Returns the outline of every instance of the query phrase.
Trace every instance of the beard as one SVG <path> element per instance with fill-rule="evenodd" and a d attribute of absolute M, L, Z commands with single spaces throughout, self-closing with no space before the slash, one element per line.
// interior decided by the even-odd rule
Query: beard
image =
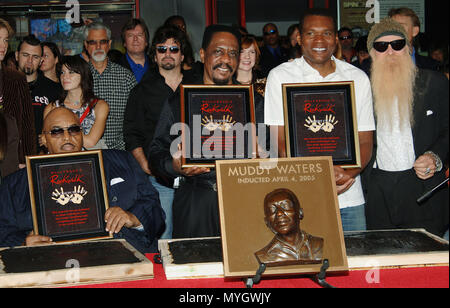
<path fill-rule="evenodd" d="M 371 75 L 371 79 L 374 101 L 374 105 L 375 113 L 378 123 L 386 126 L 392 129 L 394 123 L 399 123 L 400 127 L 408 123 L 413 127 L 414 123 L 413 114 L 414 92 L 415 80 L 417 73 L 417 69 L 409 53 L 405 52 L 400 54 L 384 55 L 382 57 L 378 56 L 374 50 L 370 51 L 373 61 Z M 392 116 L 394 114 L 400 115 L 398 117 Z M 396 99 L 398 102 L 397 106 L 395 103 Z"/>
<path fill-rule="evenodd" d="M 96 62 L 103 62 L 106 58 L 107 57 L 107 53 L 103 50 L 96 50 L 93 52 L 92 59 Z"/>
<path fill-rule="evenodd" d="M 37 71 L 33 68 L 28 67 L 24 67 L 22 70 L 24 74 L 29 76 L 34 74 Z"/>
<path fill-rule="evenodd" d="M 163 63 L 160 64 L 160 67 L 165 70 L 173 70 L 176 66 L 175 59 L 174 59 L 170 57 L 166 57 L 168 58 L 163 58 L 162 61 L 167 60 L 172 60 L 171 62 L 167 62 Z"/>

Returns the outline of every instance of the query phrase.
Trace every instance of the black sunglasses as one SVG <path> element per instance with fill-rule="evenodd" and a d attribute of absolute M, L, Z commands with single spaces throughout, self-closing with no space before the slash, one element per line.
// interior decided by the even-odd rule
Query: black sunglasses
<path fill-rule="evenodd" d="M 267 32 L 264 32 L 264 35 L 267 36 L 272 34 L 276 34 L 277 32 L 278 31 L 273 29 Z"/>
<path fill-rule="evenodd" d="M 373 48 L 377 51 L 381 53 L 385 52 L 388 49 L 389 45 L 394 49 L 392 50 L 398 51 L 402 50 L 405 46 L 406 44 L 406 40 L 404 39 L 399 39 L 401 40 L 397 40 L 389 42 L 374 42 L 373 44 Z"/>
<path fill-rule="evenodd" d="M 64 135 L 64 132 L 67 131 L 71 136 L 75 136 L 79 134 L 82 131 L 81 126 L 77 125 L 72 125 L 72 126 L 65 128 L 55 128 L 53 129 L 49 132 L 44 132 L 45 134 L 49 134 L 53 137 L 57 137 L 58 138 Z"/>
<path fill-rule="evenodd" d="M 171 47 L 163 46 L 157 46 L 156 48 L 157 52 L 161 54 L 164 54 L 168 51 L 166 50 L 170 50 L 170 53 L 177 54 L 180 50 L 181 49 L 177 46 L 169 46 Z"/>

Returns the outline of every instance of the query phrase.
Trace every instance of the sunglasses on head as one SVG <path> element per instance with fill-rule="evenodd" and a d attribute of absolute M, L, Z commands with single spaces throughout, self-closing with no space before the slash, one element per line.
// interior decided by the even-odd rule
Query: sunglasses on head
<path fill-rule="evenodd" d="M 170 53 L 176 54 L 177 53 L 181 50 L 180 49 L 178 46 L 169 46 L 171 47 L 165 46 L 157 46 L 156 48 L 157 52 L 161 54 L 165 54 L 169 49 Z"/>
<path fill-rule="evenodd" d="M 273 29 L 267 32 L 264 32 L 264 35 L 267 36 L 272 34 L 276 34 L 277 32 L 278 31 Z"/>
<path fill-rule="evenodd" d="M 53 129 L 49 132 L 44 132 L 45 134 L 49 134 L 53 137 L 57 137 L 58 138 L 64 135 L 64 132 L 67 131 L 71 136 L 75 136 L 79 134 L 81 131 L 81 126 L 77 125 L 72 125 L 72 126 L 65 128 L 55 128 Z"/>
<path fill-rule="evenodd" d="M 402 50 L 405 46 L 406 44 L 406 40 L 404 39 L 399 39 L 401 40 L 397 40 L 389 42 L 382 42 L 384 41 L 378 42 L 374 42 L 373 44 L 373 48 L 377 51 L 382 53 L 387 51 L 389 45 L 391 46 L 393 50 L 398 51 Z"/>

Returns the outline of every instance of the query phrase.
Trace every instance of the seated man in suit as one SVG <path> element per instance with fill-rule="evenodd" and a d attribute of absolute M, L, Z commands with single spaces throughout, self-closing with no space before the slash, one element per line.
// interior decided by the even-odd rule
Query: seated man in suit
<path fill-rule="evenodd" d="M 300 222 L 303 218 L 303 211 L 297 198 L 293 192 L 287 189 L 277 189 L 266 196 L 264 202 L 265 221 L 267 226 L 275 235 L 272 241 L 265 247 L 255 254 L 259 262 L 271 266 L 303 264 L 314 264 L 322 262 L 324 239 L 313 236 L 300 229 Z"/>
<path fill-rule="evenodd" d="M 109 208 L 105 214 L 106 230 L 113 234 L 115 238 L 124 238 L 138 250 L 144 253 L 156 251 L 157 237 L 161 232 L 164 225 L 164 213 L 161 208 L 157 192 L 149 182 L 132 156 L 127 152 L 115 150 L 105 150 L 103 154 L 103 161 L 109 199 Z M 5 178 L 0 188 L 0 247 L 10 247 L 23 245 L 30 246 L 48 244 L 52 243 L 52 239 L 45 236 L 35 235 L 31 232 L 33 228 L 30 198 L 26 170 L 21 170 Z M 43 141 L 50 154 L 56 154 L 78 152 L 82 150 L 83 142 L 83 137 L 77 116 L 67 108 L 56 108 L 50 112 L 44 121 L 44 136 Z"/>

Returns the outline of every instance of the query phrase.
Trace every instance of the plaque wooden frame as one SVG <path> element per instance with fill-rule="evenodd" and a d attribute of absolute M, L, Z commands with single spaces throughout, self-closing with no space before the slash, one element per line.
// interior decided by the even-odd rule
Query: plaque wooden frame
<path fill-rule="evenodd" d="M 192 123 L 191 115 L 200 115 L 201 119 L 207 121 L 210 119 L 216 120 L 227 119 L 230 113 L 226 111 L 220 112 L 216 112 L 219 117 L 213 117 L 211 113 L 204 112 L 201 110 L 197 113 L 193 113 L 192 108 L 193 102 L 192 95 L 209 96 L 206 100 L 211 100 L 211 96 L 215 99 L 225 101 L 232 99 L 232 96 L 243 95 L 240 106 L 236 106 L 236 101 L 232 101 L 233 108 L 238 108 L 242 119 L 233 118 L 234 122 L 240 123 L 245 126 L 248 122 L 254 124 L 250 129 L 250 136 L 244 137 L 244 140 L 251 140 L 250 144 L 246 143 L 244 152 L 240 158 L 255 158 L 257 150 L 256 141 L 256 128 L 254 96 L 253 85 L 227 85 L 223 86 L 211 85 L 180 85 L 181 123 L 186 124 L 181 126 L 181 131 L 182 141 L 181 152 L 182 168 L 199 167 L 215 168 L 215 164 L 216 158 L 207 159 L 203 157 L 203 153 L 195 153 L 198 157 L 194 157 L 194 148 L 196 143 L 193 139 L 193 135 L 197 133 L 203 137 L 202 128 L 205 127 L 206 122 L 202 123 Z M 200 148 L 203 148 L 203 143 L 200 139 Z M 236 157 L 222 159 L 235 159 Z M 234 147 L 233 149 L 234 155 L 236 154 Z M 190 133 L 186 132 L 189 127 Z M 222 150 L 222 155 L 224 155 L 224 150 Z M 197 125 L 198 129 L 193 126 Z"/>
<path fill-rule="evenodd" d="M 334 164 L 346 168 L 361 168 L 361 162 L 354 85 L 354 81 L 346 81 L 342 82 L 307 83 L 297 84 L 282 84 L 287 157 L 332 156 Z M 322 119 L 316 119 L 316 113 L 322 114 Z M 301 102 L 296 101 L 293 96 L 298 96 Z M 317 127 L 310 127 L 317 121 Z M 337 155 L 338 150 L 343 153 Z M 329 113 L 323 116 L 322 112 Z"/>
<path fill-rule="evenodd" d="M 106 224 L 104 220 L 104 216 L 109 207 L 106 182 L 103 166 L 103 158 L 101 150 L 73 153 L 26 157 L 27 170 L 34 234 L 48 236 L 55 242 L 61 243 L 105 239 L 109 239 L 113 236 L 106 230 Z"/>

